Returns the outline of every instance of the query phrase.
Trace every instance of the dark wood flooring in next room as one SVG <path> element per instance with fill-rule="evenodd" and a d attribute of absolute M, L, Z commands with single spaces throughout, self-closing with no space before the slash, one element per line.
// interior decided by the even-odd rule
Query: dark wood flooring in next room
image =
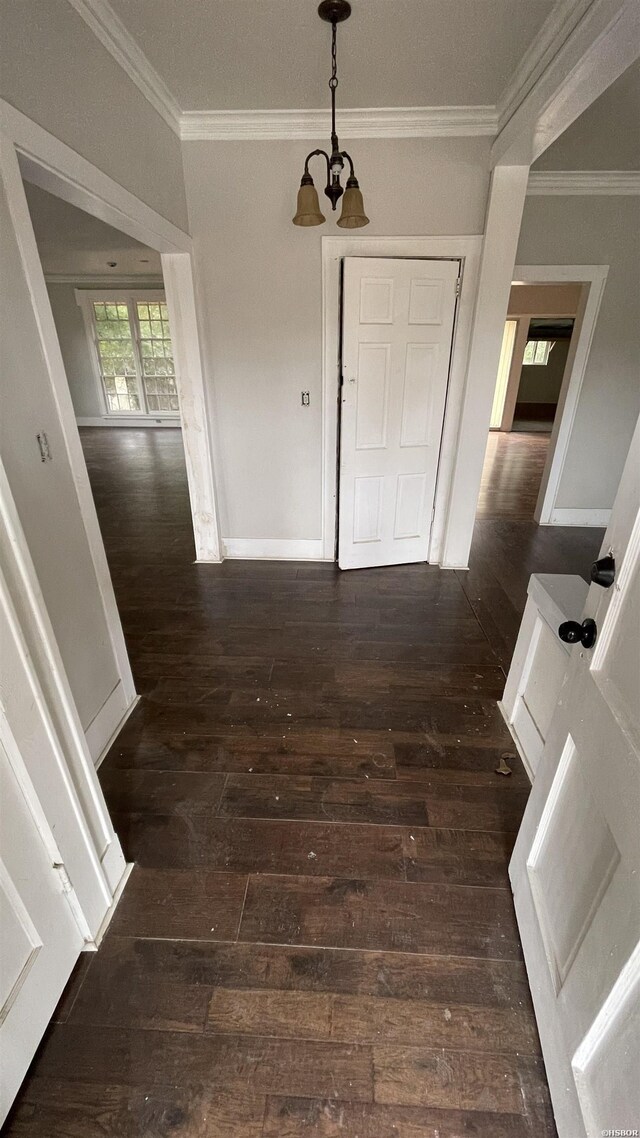
<path fill-rule="evenodd" d="M 514 750 L 497 708 L 532 570 L 584 572 L 600 543 L 597 531 L 539 530 L 531 521 L 501 517 L 478 522 L 470 573 L 448 572 L 424 565 L 341 573 L 332 565 L 228 561 L 220 566 L 194 565 L 181 441 L 177 431 L 94 429 L 81 432 L 135 675 L 143 698 L 99 772 L 127 856 L 137 863 L 102 948 L 82 958 L 33 1066 L 5 1133 L 15 1138 L 552 1138 L 554 1126 L 507 878 L 508 857 L 527 797 L 528 781 L 517 758 L 510 779 L 494 774 L 500 755 Z"/>

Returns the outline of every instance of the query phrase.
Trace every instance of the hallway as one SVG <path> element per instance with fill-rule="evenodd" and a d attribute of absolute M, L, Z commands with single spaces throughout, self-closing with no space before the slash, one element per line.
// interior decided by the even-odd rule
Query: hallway
<path fill-rule="evenodd" d="M 82 438 L 137 687 L 143 698 L 100 768 L 100 778 L 126 854 L 135 867 L 101 950 L 82 957 L 7 1125 L 6 1138 L 400 1138 L 553 1138 L 554 1127 L 508 882 L 506 867 L 530 786 L 497 707 L 532 572 L 587 572 L 602 531 L 539 528 L 525 516 L 487 516 L 478 521 L 469 573 L 422 565 L 341 573 L 333 564 L 225 561 L 221 566 L 195 564 L 181 439 L 177 430 L 83 429 Z M 494 773 L 501 755 L 509 754 L 510 778 Z"/>

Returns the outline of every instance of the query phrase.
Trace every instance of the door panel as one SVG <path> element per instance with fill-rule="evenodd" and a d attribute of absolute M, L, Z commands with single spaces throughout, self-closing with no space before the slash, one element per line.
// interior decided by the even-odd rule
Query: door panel
<path fill-rule="evenodd" d="M 73 915 L 60 873 L 54 868 L 55 848 L 50 832 L 42 834 L 43 819 L 35 817 L 25 793 L 31 793 L 27 776 L 15 752 L 15 743 L 9 749 L 6 720 L 2 722 L 4 742 L 0 742 L 0 800 L 2 804 L 2 823 L 0 837 L 0 1125 L 5 1117 L 84 943 L 83 937 Z"/>
<path fill-rule="evenodd" d="M 510 867 L 516 908 L 560 1138 L 597 1138 L 603 1131 L 637 1127 L 640 1107 L 636 1067 L 640 1043 L 639 1003 L 640 965 L 640 696 L 638 685 L 638 646 L 640 632 L 640 427 L 634 437 L 602 550 L 612 550 L 616 563 L 616 581 L 610 590 L 591 584 L 584 615 L 594 618 L 599 631 L 593 650 L 574 644 Z"/>
<path fill-rule="evenodd" d="M 342 569 L 420 561 L 427 557 L 448 377 L 459 265 L 458 261 L 400 260 L 377 258 L 345 258 L 344 266 L 343 341 L 339 524 L 339 564 Z"/>

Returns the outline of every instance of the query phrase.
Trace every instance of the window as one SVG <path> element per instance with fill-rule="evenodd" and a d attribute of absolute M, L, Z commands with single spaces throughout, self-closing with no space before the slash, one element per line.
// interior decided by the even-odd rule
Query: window
<path fill-rule="evenodd" d="M 139 333 L 139 340 L 142 369 L 142 376 L 148 411 L 178 412 L 179 408 L 175 380 L 173 355 L 166 304 L 136 301 L 136 315 Z"/>
<path fill-rule="evenodd" d="M 98 367 L 107 413 L 111 415 L 130 415 L 178 416 L 179 405 L 167 308 L 164 295 L 158 292 L 126 292 L 104 294 L 81 292 L 77 293 L 96 350 Z"/>
<path fill-rule="evenodd" d="M 548 362 L 550 353 L 554 345 L 555 341 L 543 340 L 529 340 L 526 345 L 522 364 L 529 365 L 546 366 Z"/>

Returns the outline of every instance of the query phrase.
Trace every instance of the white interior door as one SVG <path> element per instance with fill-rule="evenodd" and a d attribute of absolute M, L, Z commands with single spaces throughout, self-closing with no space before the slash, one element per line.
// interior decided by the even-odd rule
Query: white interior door
<path fill-rule="evenodd" d="M 457 260 L 426 260 L 367 258 L 344 259 L 338 563 L 341 569 L 409 563 L 427 559 L 446 395 L 460 264 Z"/>
<path fill-rule="evenodd" d="M 33 790 L 13 744 L 9 742 L 5 719 L 0 740 L 0 800 L 2 804 L 0 843 L 0 1123 L 4 1120 L 85 941 L 72 911 L 60 872 L 53 866 L 58 853 L 43 816 L 33 810 Z"/>
<path fill-rule="evenodd" d="M 634 1133 L 640 1120 L 640 839 L 640 426 L 636 430 L 602 549 L 613 552 L 617 570 L 613 588 L 590 585 L 584 616 L 596 619 L 597 639 L 592 650 L 575 643 L 510 866 L 515 903 L 560 1138 L 598 1138 L 605 1133 Z"/>

